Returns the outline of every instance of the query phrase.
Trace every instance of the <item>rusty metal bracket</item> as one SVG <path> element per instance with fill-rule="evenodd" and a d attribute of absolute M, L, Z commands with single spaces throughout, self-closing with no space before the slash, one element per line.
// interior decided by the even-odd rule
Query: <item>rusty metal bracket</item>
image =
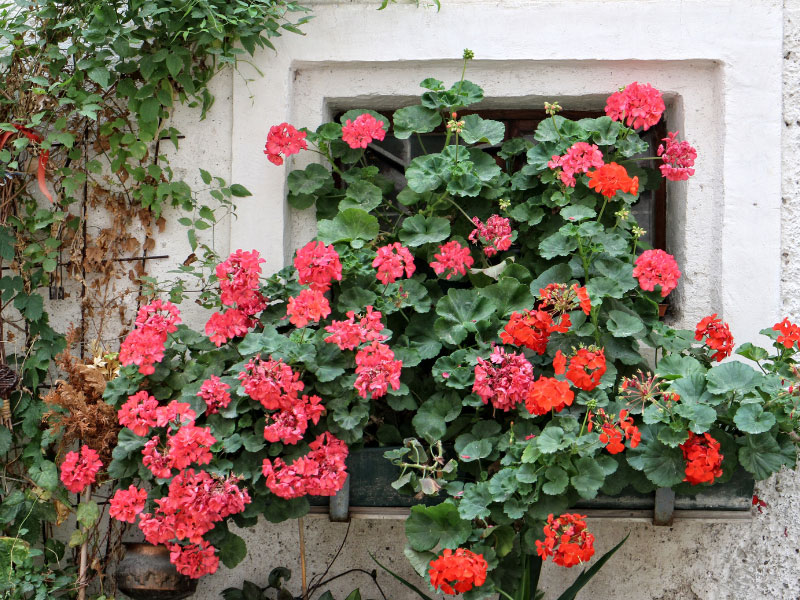
<path fill-rule="evenodd" d="M 329 507 L 329 520 L 333 522 L 348 522 L 350 519 L 349 511 L 350 497 L 350 476 L 349 473 L 343 486 L 334 496 L 330 498 Z"/>
<path fill-rule="evenodd" d="M 653 524 L 659 526 L 668 526 L 672 525 L 674 520 L 675 500 L 675 491 L 669 488 L 658 488 L 655 493 L 655 498 L 653 518 Z"/>

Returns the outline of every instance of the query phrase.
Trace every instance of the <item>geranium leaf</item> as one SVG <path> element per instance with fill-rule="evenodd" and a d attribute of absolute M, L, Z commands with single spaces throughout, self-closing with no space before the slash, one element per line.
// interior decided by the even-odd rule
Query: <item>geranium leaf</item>
<path fill-rule="evenodd" d="M 578 473 L 570 478 L 570 483 L 582 498 L 591 499 L 596 496 L 605 479 L 605 472 L 595 459 L 587 456 L 578 459 L 574 461 L 574 465 Z"/>
<path fill-rule="evenodd" d="M 560 214 L 565 221 L 574 222 L 579 222 L 596 216 L 596 211 L 589 207 L 581 205 L 569 205 L 561 209 Z"/>
<path fill-rule="evenodd" d="M 743 394 L 753 390 L 762 378 L 758 372 L 751 367 L 738 361 L 733 361 L 718 365 L 709 370 L 706 376 L 709 391 L 714 394 L 726 394 L 729 392 L 738 392 Z"/>
<path fill-rule="evenodd" d="M 367 212 L 371 211 L 379 206 L 383 199 L 381 189 L 368 181 L 358 180 L 349 185 L 344 199 L 340 201 L 338 208 L 343 211 L 349 208 L 359 208 Z"/>
<path fill-rule="evenodd" d="M 232 532 L 228 531 L 222 543 L 218 545 L 219 551 L 219 558 L 227 568 L 235 568 L 247 555 L 247 548 L 244 539 Z"/>
<path fill-rule="evenodd" d="M 406 246 L 415 247 L 428 243 L 434 243 L 442 241 L 446 239 L 450 236 L 450 224 L 448 220 L 441 217 L 427 217 L 421 214 L 404 219 L 398 237 Z"/>
<path fill-rule="evenodd" d="M 463 117 L 464 126 L 461 133 L 462 140 L 467 144 L 484 143 L 488 143 L 494 145 L 500 143 L 503 139 L 505 135 L 505 126 L 502 122 L 484 119 L 476 114 L 471 114 Z"/>
<path fill-rule="evenodd" d="M 436 314 L 442 318 L 447 327 L 466 332 L 476 332 L 476 324 L 487 318 L 494 313 L 496 307 L 492 300 L 484 295 L 477 289 L 459 289 L 451 288 L 436 304 Z"/>
<path fill-rule="evenodd" d="M 460 396 L 454 392 L 440 393 L 423 402 L 412 419 L 412 423 L 417 433 L 431 443 L 435 442 L 443 438 L 446 432 L 447 424 L 459 416 L 462 406 Z"/>
<path fill-rule="evenodd" d="M 472 532 L 471 522 L 460 519 L 458 509 L 448 501 L 434 506 L 412 506 L 410 516 L 406 519 L 405 530 L 411 548 L 417 552 L 430 550 L 439 545 L 445 548 L 454 548 L 464 543 Z"/>
<path fill-rule="evenodd" d="M 642 436 L 642 441 L 637 448 L 626 450 L 628 463 L 636 470 L 643 471 L 651 482 L 660 487 L 671 487 L 683 481 L 685 475 L 684 471 L 685 466 L 681 449 L 666 446 L 657 439 L 658 427 L 646 426 L 640 429 Z"/>
<path fill-rule="evenodd" d="M 689 429 L 695 433 L 699 434 L 708 431 L 716 420 L 717 414 L 716 410 L 711 406 L 705 404 L 685 402 L 682 400 L 676 404 L 675 409 L 677 414 L 689 420 Z"/>
<path fill-rule="evenodd" d="M 291 194 L 298 195 L 318 195 L 320 191 L 328 187 L 333 187 L 333 180 L 330 172 L 323 165 L 316 163 L 312 163 L 302 170 L 295 170 L 289 173 L 287 181 L 288 188 Z"/>
<path fill-rule="evenodd" d="M 517 280 L 511 277 L 502 277 L 498 283 L 482 288 L 482 293 L 493 302 L 497 309 L 497 316 L 503 317 L 515 311 L 532 308 L 534 304 L 534 299 L 528 286 L 522 284 Z"/>
<path fill-rule="evenodd" d="M 565 256 L 577 249 L 578 243 L 574 237 L 568 237 L 558 231 L 545 238 L 539 243 L 539 250 L 542 258 L 551 259 L 560 256 Z"/>
<path fill-rule="evenodd" d="M 516 475 L 516 469 L 508 468 L 504 468 L 497 472 L 489 481 L 488 488 L 495 502 L 504 502 L 510 498 L 516 491 L 518 486 Z"/>
<path fill-rule="evenodd" d="M 627 337 L 634 336 L 644 331 L 644 324 L 640 318 L 634 314 L 617 310 L 613 310 L 609 312 L 609 318 L 606 324 L 609 332 L 615 337 Z"/>
<path fill-rule="evenodd" d="M 486 518 L 492 513 L 488 506 L 494 501 L 487 482 L 481 482 L 476 484 L 469 484 L 465 485 L 463 494 L 458 506 L 458 512 L 461 518 L 470 521 L 477 518 Z"/>
<path fill-rule="evenodd" d="M 759 434 L 769 431 L 775 423 L 776 419 L 773 413 L 765 411 L 760 404 L 747 404 L 739 407 L 734 417 L 734 422 L 740 431 L 750 434 Z"/>
<path fill-rule="evenodd" d="M 545 475 L 547 482 L 542 486 L 542 490 L 545 494 L 552 495 L 560 495 L 565 491 L 569 482 L 569 478 L 567 472 L 563 469 L 557 466 L 551 466 L 545 471 Z"/>
<path fill-rule="evenodd" d="M 394 136 L 399 139 L 407 139 L 413 133 L 427 133 L 432 131 L 441 124 L 442 120 L 440 113 L 436 110 L 419 105 L 400 108 L 393 114 L 394 128 Z"/>
<path fill-rule="evenodd" d="M 535 439 L 537 447 L 545 454 L 552 454 L 567 447 L 572 443 L 574 436 L 567 436 L 561 427 L 549 425 L 545 428 L 539 436 Z"/>
<path fill-rule="evenodd" d="M 738 456 L 740 464 L 758 480 L 765 479 L 782 468 L 787 462 L 787 458 L 781 451 L 781 447 L 772 435 L 767 433 L 739 437 L 737 441 L 742 447 L 739 449 Z"/>
<path fill-rule="evenodd" d="M 429 154 L 414 158 L 405 173 L 408 187 L 413 191 L 420 194 L 427 192 L 433 191 L 440 187 L 444 181 L 443 177 L 445 170 L 449 167 L 449 162 L 440 154 Z"/>
<path fill-rule="evenodd" d="M 666 427 L 659 430 L 658 436 L 658 440 L 670 447 L 677 447 L 688 439 L 689 433 L 684 429 L 676 430 L 671 427 Z"/>
<path fill-rule="evenodd" d="M 341 212 L 333 220 L 318 220 L 318 239 L 326 244 L 331 244 L 343 241 L 351 242 L 352 246 L 357 248 L 363 246 L 364 241 L 371 241 L 378 235 L 379 227 L 377 218 L 362 210 L 355 208 L 350 208 Z"/>

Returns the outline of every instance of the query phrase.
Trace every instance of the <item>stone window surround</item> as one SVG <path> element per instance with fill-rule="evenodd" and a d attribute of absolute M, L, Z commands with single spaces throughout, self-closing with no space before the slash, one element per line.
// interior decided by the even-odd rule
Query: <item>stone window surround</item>
<path fill-rule="evenodd" d="M 412 104 L 420 93 L 419 80 L 433 76 L 449 84 L 459 78 L 461 46 L 468 45 L 478 58 L 470 63 L 467 78 L 484 87 L 486 99 L 478 108 L 539 108 L 545 100 L 558 100 L 564 108 L 601 109 L 609 92 L 632 81 L 649 82 L 666 95 L 668 130 L 678 130 L 698 149 L 697 174 L 687 182 L 670 183 L 668 207 L 668 247 L 680 263 L 684 276 L 672 302 L 678 307 L 677 324 L 690 328 L 702 317 L 715 311 L 731 324 L 737 342 L 756 340 L 758 330 L 780 318 L 780 232 L 781 44 L 758 39 L 757 32 L 782 20 L 779 5 L 754 13 L 746 5 L 726 6 L 725 28 L 712 17 L 720 2 L 686 3 L 678 19 L 669 1 L 608 3 L 587 9 L 612 18 L 615 3 L 645 13 L 660 24 L 657 38 L 642 35 L 623 48 L 613 35 L 598 41 L 590 51 L 591 61 L 562 45 L 553 50 L 546 35 L 524 48 L 500 43 L 495 36 L 517 26 L 521 9 L 536 13 L 560 10 L 553 3 L 530 0 L 508 10 L 494 8 L 498 18 L 473 41 L 462 35 L 444 48 L 424 40 L 419 47 L 407 47 L 402 29 L 418 16 L 414 7 L 395 6 L 397 33 L 381 38 L 379 32 L 389 14 L 372 11 L 362 5 L 334 6 L 316 2 L 317 23 L 329 23 L 320 31 L 308 30 L 316 42 L 290 40 L 268 59 L 264 78 L 234 81 L 233 180 L 245 184 L 256 199 L 240 209 L 231 231 L 232 247 L 258 248 L 268 258 L 268 269 L 276 270 L 289 260 L 294 249 L 313 237 L 314 217 L 286 207 L 285 170 L 265 165 L 261 151 L 263 136 L 253 137 L 255 122 L 265 135 L 269 125 L 286 120 L 298 126 L 316 127 L 338 110 L 368 106 L 380 110 Z M 324 39 L 342 40 L 335 24 L 347 19 L 347 11 L 362 22 L 359 31 L 374 31 L 371 37 L 337 47 Z M 458 18 L 455 13 L 473 10 L 482 2 L 463 2 L 444 10 L 432 19 Z M 303 167 L 314 155 L 306 152 L 287 164 L 287 169 Z M 592 15 L 577 16 L 577 29 L 603 26 L 590 23 Z M 704 32 L 694 31 L 702 23 Z"/>

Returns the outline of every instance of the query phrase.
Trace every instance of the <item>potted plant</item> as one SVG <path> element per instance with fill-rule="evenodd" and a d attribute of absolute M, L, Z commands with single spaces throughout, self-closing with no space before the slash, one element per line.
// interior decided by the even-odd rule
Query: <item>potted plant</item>
<path fill-rule="evenodd" d="M 731 330 L 717 315 L 709 315 L 691 331 L 675 329 L 659 320 L 659 303 L 679 284 L 681 268 L 666 250 L 647 248 L 631 211 L 642 189 L 691 177 L 697 152 L 671 132 L 650 159 L 637 158 L 648 149 L 638 133 L 658 123 L 666 108 L 658 90 L 635 82 L 608 97 L 605 117 L 575 121 L 560 117 L 558 104 L 550 104 L 533 140 L 504 138 L 504 124 L 459 111 L 483 99 L 483 90 L 463 77 L 450 87 L 428 78 L 419 104 L 396 110 L 392 120 L 371 110 L 355 110 L 310 132 L 284 123 L 271 128 L 264 153 L 276 166 L 295 153 L 313 151 L 327 161 L 288 173 L 289 204 L 317 211 L 317 238 L 298 249 L 291 265 L 264 278 L 258 253 L 238 250 L 217 266 L 205 302 L 216 309 L 201 334 L 181 325 L 176 307 L 158 299 L 141 309 L 136 328 L 122 344 L 122 374 L 108 385 L 106 399 L 118 407 L 123 429 L 109 470 L 124 489 L 138 479 L 147 483 L 146 499 L 131 501 L 126 517 L 137 521 L 148 540 L 168 546 L 179 571 L 194 578 L 216 570 L 219 560 L 231 567 L 246 555 L 245 543 L 225 525 L 252 526 L 260 515 L 274 521 L 303 516 L 309 509 L 308 496 L 332 496 L 344 485 L 347 453 L 364 444 L 400 445 L 386 454 L 400 468 L 394 488 L 440 501 L 414 506 L 406 524 L 409 560 L 441 590 L 471 598 L 533 596 L 541 558 L 571 568 L 594 555 L 593 538 L 583 516 L 568 509 L 577 502 L 627 487 L 695 489 L 728 480 L 739 467 L 758 480 L 795 463 L 798 423 L 795 357 L 800 328 L 787 319 L 762 332 L 772 340 L 772 350 L 743 344 L 735 361 Z M 396 138 L 421 134 L 445 126 L 444 148 L 413 159 L 399 188 L 365 160 L 366 148 L 392 128 Z M 201 513 L 189 490 L 199 488 L 214 510 Z"/>

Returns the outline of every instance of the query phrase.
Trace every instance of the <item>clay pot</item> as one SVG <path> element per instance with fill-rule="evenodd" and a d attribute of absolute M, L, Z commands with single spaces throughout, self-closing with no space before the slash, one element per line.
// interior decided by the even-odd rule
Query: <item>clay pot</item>
<path fill-rule="evenodd" d="M 125 543 L 125 555 L 118 565 L 116 571 L 116 580 L 118 589 L 129 597 L 135 600 L 179 600 L 194 595 L 198 581 L 179 574 L 169 560 L 169 550 L 163 546 L 158 546 L 142 543 Z"/>

